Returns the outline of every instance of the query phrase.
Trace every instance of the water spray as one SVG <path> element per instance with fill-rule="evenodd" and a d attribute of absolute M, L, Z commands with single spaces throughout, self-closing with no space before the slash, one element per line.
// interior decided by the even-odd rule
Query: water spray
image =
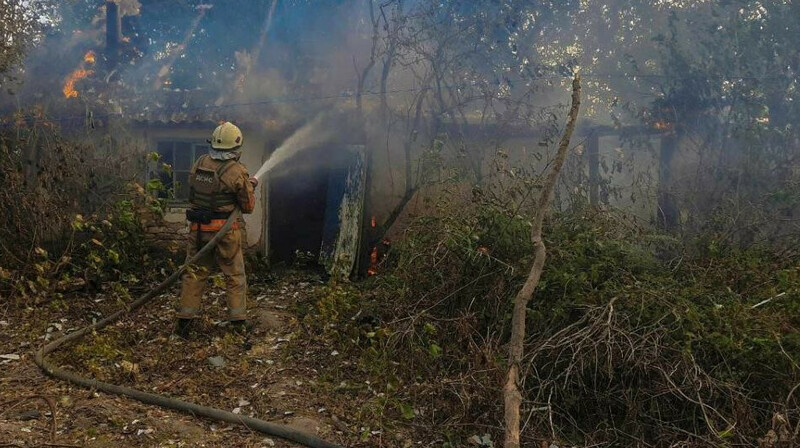
<path fill-rule="evenodd" d="M 280 164 L 293 157 L 303 151 L 315 147 L 328 141 L 335 136 L 335 131 L 332 126 L 324 126 L 325 115 L 319 115 L 301 127 L 282 143 L 272 154 L 269 158 L 259 169 L 253 177 L 261 181 L 263 176 Z"/>

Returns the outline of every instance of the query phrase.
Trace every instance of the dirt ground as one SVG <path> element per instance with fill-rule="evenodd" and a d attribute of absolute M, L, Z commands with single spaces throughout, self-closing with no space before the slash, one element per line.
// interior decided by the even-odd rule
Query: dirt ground
<path fill-rule="evenodd" d="M 254 328 L 245 336 L 229 332 L 225 325 L 225 296 L 215 287 L 205 295 L 203 317 L 188 341 L 173 336 L 176 288 L 129 317 L 51 356 L 64 367 L 99 379 L 300 428 L 343 446 L 361 445 L 357 436 L 362 428 L 345 421 L 340 414 L 353 404 L 338 402 L 320 383 L 320 367 L 327 361 L 309 358 L 328 352 L 319 347 L 308 352 L 302 346 L 305 329 L 290 311 L 295 302 L 321 282 L 313 274 L 294 274 L 275 281 L 251 277 L 248 313 Z M 23 309 L 9 304 L 0 312 L 0 446 L 151 447 L 291 447 L 291 443 L 251 431 L 244 427 L 211 421 L 139 403 L 131 399 L 91 391 L 45 376 L 32 361 L 34 349 L 66 332 L 75 330 L 121 306 L 110 292 L 90 297 L 84 295 Z M 328 355 L 335 362 L 335 352 Z"/>

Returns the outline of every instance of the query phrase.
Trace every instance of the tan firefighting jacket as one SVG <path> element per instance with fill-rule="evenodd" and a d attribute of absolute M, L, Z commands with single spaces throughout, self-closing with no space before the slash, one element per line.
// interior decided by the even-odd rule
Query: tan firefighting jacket
<path fill-rule="evenodd" d="M 202 209 L 214 212 L 232 212 L 237 205 L 243 213 L 247 214 L 252 212 L 255 206 L 254 186 L 249 182 L 249 175 L 245 166 L 235 160 L 222 161 L 214 159 L 207 155 L 203 155 L 195 162 L 190 171 L 190 204 L 193 209 Z M 200 225 L 200 231 L 218 231 L 227 219 L 213 219 L 211 223 Z M 197 230 L 197 223 L 192 223 L 191 230 Z M 210 179 L 215 174 L 218 179 Z M 239 228 L 236 224 L 234 228 Z"/>

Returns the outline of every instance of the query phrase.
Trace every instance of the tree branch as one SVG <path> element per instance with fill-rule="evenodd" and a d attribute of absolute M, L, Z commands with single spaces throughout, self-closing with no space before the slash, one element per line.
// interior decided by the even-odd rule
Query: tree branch
<path fill-rule="evenodd" d="M 520 407 L 522 399 L 519 384 L 520 365 L 523 357 L 527 304 L 532 297 L 542 274 L 546 256 L 546 249 L 542 235 L 543 222 L 552 198 L 553 192 L 567 155 L 571 138 L 575 127 L 579 112 L 581 91 L 580 76 L 576 75 L 572 84 L 572 102 L 566 127 L 560 141 L 555 161 L 545 181 L 534 217 L 531 233 L 531 238 L 534 248 L 534 260 L 529 274 L 523 286 L 515 297 L 512 321 L 511 336 L 509 347 L 509 369 L 503 391 L 504 397 L 505 437 L 504 448 L 520 448 Z"/>

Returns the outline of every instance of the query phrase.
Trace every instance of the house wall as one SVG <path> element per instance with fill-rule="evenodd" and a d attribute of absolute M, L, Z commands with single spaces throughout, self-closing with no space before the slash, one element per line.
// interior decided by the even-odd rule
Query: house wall
<path fill-rule="evenodd" d="M 596 129 L 586 128 L 577 132 L 572 140 L 573 149 L 567 159 L 554 195 L 554 202 L 564 210 L 576 201 L 593 202 L 597 205 L 627 211 L 644 224 L 653 222 L 658 209 L 660 135 L 637 135 L 630 138 L 612 134 L 597 135 L 596 156 L 593 160 L 597 168 L 594 173 L 590 172 L 589 141 Z M 475 177 L 475 161 L 467 158 L 478 156 L 483 184 L 509 183 L 509 174 L 502 169 L 523 167 L 529 175 L 536 176 L 546 172 L 555 155 L 555 143 L 542 143 L 542 137 L 532 132 L 528 134 L 517 133 L 499 142 L 469 140 L 471 155 L 459 154 L 459 148 L 446 145 L 435 155 L 445 160 L 444 166 L 459 166 L 459 173 L 446 171 L 427 178 L 429 182 L 414 195 L 396 224 L 400 229 L 408 219 L 433 209 L 445 190 L 452 196 L 453 192 L 465 202 L 469 201 Z M 371 135 L 367 145 L 372 145 L 372 163 L 370 170 L 369 210 L 378 223 L 385 222 L 405 193 L 405 150 L 401 143 L 405 135 Z M 413 148 L 412 175 L 414 182 L 434 164 L 434 159 L 423 155 L 430 148 L 425 148 L 426 139 L 421 136 Z M 599 193 L 591 197 L 592 187 Z"/>
<path fill-rule="evenodd" d="M 705 220 L 711 210 L 718 206 L 724 191 L 734 191 L 740 187 L 726 183 L 725 176 L 717 175 L 731 169 L 738 170 L 742 161 L 735 159 L 741 156 L 742 148 L 733 143 L 724 147 L 709 144 L 705 135 L 697 135 L 685 132 L 677 132 L 674 136 L 674 152 L 662 162 L 665 180 L 662 185 L 662 193 L 667 198 L 666 203 L 673 208 L 674 220 L 671 225 L 686 225 L 695 220 L 694 226 Z"/>
<path fill-rule="evenodd" d="M 366 202 L 369 214 L 374 215 L 377 222 L 384 222 L 392 211 L 395 205 L 400 201 L 404 194 L 406 186 L 405 177 L 405 152 L 402 144 L 404 136 L 396 132 L 380 133 L 371 129 L 366 138 L 366 150 L 368 154 L 368 188 Z"/>
<path fill-rule="evenodd" d="M 647 137 L 648 143 L 634 142 L 611 135 L 598 137 L 596 179 L 592 181 L 587 154 L 587 144 L 590 130 L 583 130 L 573 138 L 574 149 L 568 159 L 556 192 L 555 202 L 564 209 L 576 198 L 590 201 L 592 182 L 599 185 L 599 204 L 632 212 L 644 222 L 651 222 L 658 207 L 658 151 L 660 136 Z M 373 215 L 378 224 L 385 222 L 405 194 L 406 165 L 405 136 L 398 132 L 367 134 L 369 187 L 366 193 L 367 223 Z M 469 143 L 480 150 L 480 167 L 484 181 L 508 175 L 496 169 L 498 165 L 527 167 L 530 173 L 543 173 L 555 155 L 554 144 L 542 145 L 538 136 L 517 134 L 501 142 L 480 142 L 477 138 Z M 449 179 L 450 171 L 429 170 L 435 162 L 425 144 L 429 140 L 421 136 L 412 145 L 413 156 L 411 170 L 414 182 L 422 175 L 432 181 L 414 195 L 396 225 L 401 228 L 407 219 L 430 211 L 446 189 L 461 195 L 464 202 L 470 199 L 473 180 L 462 175 L 460 180 Z M 285 131 L 243 127 L 245 142 L 242 162 L 253 175 L 277 146 L 287 136 Z M 265 176 L 257 190 L 257 204 L 253 213 L 245 216 L 247 248 L 267 255 L 269 249 L 267 205 L 269 180 Z M 137 132 L 148 151 L 156 151 L 159 140 L 183 140 L 203 142 L 214 127 L 210 125 L 190 128 L 172 126 L 142 127 Z M 160 240 L 172 235 L 183 239 L 186 204 L 171 204 L 164 219 L 164 225 L 153 226 Z M 444 166 L 460 166 L 463 172 L 474 172 L 474 161 L 460 155 L 457 148 L 444 146 L 436 157 L 445 160 Z M 498 157 L 498 150 L 504 153 Z"/>
<path fill-rule="evenodd" d="M 493 179 L 499 182 L 507 184 L 511 179 L 503 170 L 513 168 L 526 170 L 524 175 L 534 177 L 546 175 L 557 151 L 555 144 L 545 144 L 539 136 L 534 135 L 522 136 L 511 137 L 499 144 L 497 149 L 487 155 L 483 170 L 486 179 Z M 569 153 L 554 192 L 554 203 L 561 209 L 566 209 L 577 197 L 586 198 L 588 194 L 588 166 L 585 159 L 585 144 L 574 144 L 586 140 L 580 135 L 576 135 L 573 139 L 574 150 Z M 503 156 L 498 155 L 498 151 L 502 151 Z"/>

